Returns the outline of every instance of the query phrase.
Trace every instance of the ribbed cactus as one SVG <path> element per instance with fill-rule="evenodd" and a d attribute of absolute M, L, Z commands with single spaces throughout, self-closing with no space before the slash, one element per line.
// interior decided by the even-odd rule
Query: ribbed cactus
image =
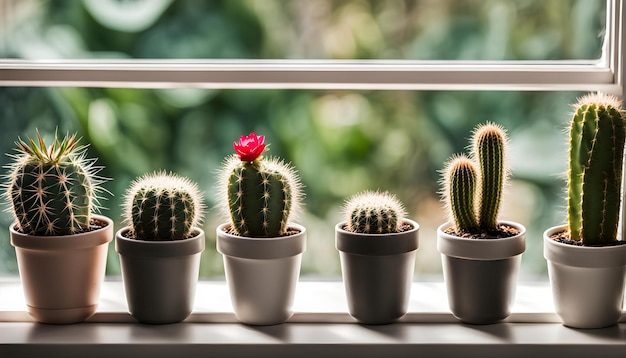
<path fill-rule="evenodd" d="M 56 133 L 52 145 L 47 146 L 37 130 L 37 142 L 29 137 L 26 141 L 19 139 L 16 143 L 18 154 L 11 155 L 13 162 L 9 167 L 7 190 L 6 194 L 11 204 L 17 230 L 25 234 L 43 236 L 67 235 L 80 233 L 90 229 L 91 214 L 99 209 L 100 193 L 104 190 L 99 186 L 105 179 L 96 175 L 102 168 L 94 166 L 95 160 L 85 158 L 86 146 L 79 146 L 75 134 L 59 140 Z"/>
<path fill-rule="evenodd" d="M 300 205 L 301 185 L 298 177 L 293 167 L 275 158 L 265 158 L 261 156 L 266 147 L 264 143 L 264 137 L 252 133 L 248 136 L 241 136 L 239 142 L 233 143 L 237 155 L 229 156 L 225 161 L 222 169 L 221 186 L 223 193 L 223 201 L 226 205 L 231 223 L 231 228 L 236 235 L 254 237 L 277 237 L 285 234 L 291 217 L 298 211 Z"/>
<path fill-rule="evenodd" d="M 201 220 L 204 207 L 197 185 L 186 178 L 173 174 L 168 174 L 164 172 L 147 174 L 133 181 L 125 197 L 125 211 L 126 221 L 131 227 L 131 234 L 135 239 L 149 241 L 165 241 L 180 240 L 190 237 L 193 233 L 193 228 L 198 225 Z"/>
<path fill-rule="evenodd" d="M 479 126 L 474 133 L 472 151 L 470 158 L 464 155 L 460 155 L 453 158 L 447 164 L 443 181 L 444 187 L 444 195 L 450 218 L 457 231 L 474 232 L 481 230 L 496 230 L 503 188 L 509 174 L 506 164 L 505 156 L 507 140 L 506 133 L 499 125 L 488 123 Z"/>
<path fill-rule="evenodd" d="M 570 124 L 570 138 L 568 184 L 568 222 L 571 240 L 581 241 L 586 245 L 599 245 L 616 241 L 621 197 L 621 187 L 624 145 L 625 141 L 624 113 L 619 101 L 615 97 L 599 94 L 591 94 L 580 98 L 575 106 L 576 110 Z"/>
<path fill-rule="evenodd" d="M 406 214 L 404 206 L 398 201 L 396 197 L 387 192 L 380 192 L 364 191 L 353 196 L 347 200 L 344 206 L 344 212 L 346 216 L 346 225 L 344 229 L 349 232 L 372 234 L 383 234 L 400 232 L 403 223 L 403 219 Z"/>

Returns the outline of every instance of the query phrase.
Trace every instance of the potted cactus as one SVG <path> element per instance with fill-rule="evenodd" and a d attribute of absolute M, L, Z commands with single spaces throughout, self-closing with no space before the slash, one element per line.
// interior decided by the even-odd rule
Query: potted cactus
<path fill-rule="evenodd" d="M 507 139 L 505 131 L 499 125 L 488 123 L 479 126 L 474 133 L 471 157 L 460 154 L 449 161 L 444 172 L 443 193 L 450 220 L 437 229 L 437 246 L 442 258 L 443 273 L 447 289 L 449 305 L 454 316 L 465 323 L 476 324 L 486 324 L 498 322 L 510 315 L 510 307 L 514 300 L 517 276 L 522 254 L 525 250 L 525 229 L 523 225 L 509 221 L 499 221 L 498 216 L 503 188 L 508 176 L 506 161 L 506 149 Z"/>
<path fill-rule="evenodd" d="M 350 315 L 362 324 L 385 324 L 394 322 L 407 312 L 418 244 L 418 223 L 407 218 L 404 206 L 394 196 L 387 192 L 364 191 L 353 196 L 346 201 L 344 206 L 345 220 L 337 224 L 335 228 L 336 247 L 340 254 L 341 267 Z"/>
<path fill-rule="evenodd" d="M 622 315 L 626 270 L 626 241 L 618 240 L 618 224 L 620 212 L 623 158 L 625 138 L 624 113 L 619 101 L 610 95 L 590 94 L 579 99 L 575 106 L 575 112 L 570 123 L 569 166 L 567 192 L 567 224 L 549 228 L 544 233 L 544 256 L 547 261 L 555 308 L 564 325 L 579 328 L 600 328 L 616 324 Z"/>
<path fill-rule="evenodd" d="M 238 142 L 233 143 L 236 153 L 226 158 L 220 175 L 220 187 L 222 210 L 229 221 L 217 226 L 217 249 L 223 256 L 226 278 L 235 315 L 242 323 L 254 325 L 269 325 L 282 323 L 292 315 L 292 305 L 300 270 L 301 258 L 306 246 L 306 230 L 304 226 L 290 222 L 300 207 L 301 184 L 293 167 L 276 158 L 267 158 L 262 155 L 266 148 L 263 137 L 252 133 L 247 136 L 241 136 Z"/>
<path fill-rule="evenodd" d="M 116 233 L 116 250 L 120 255 L 123 280 L 130 314 L 141 323 L 154 324 L 164 324 L 180 322 L 189 316 L 193 308 L 196 285 L 199 273 L 200 257 L 205 247 L 205 235 L 199 225 L 204 207 L 197 185 L 186 178 L 173 174 L 159 172 L 145 175 L 133 181 L 125 195 L 125 221 L 127 225 Z"/>
<path fill-rule="evenodd" d="M 95 160 L 86 158 L 86 146 L 79 146 L 75 134 L 59 139 L 56 134 L 51 145 L 47 146 L 37 130 L 37 140 L 29 139 L 25 141 L 20 139 L 16 142 L 17 154 L 11 155 L 13 162 L 9 166 L 6 188 L 6 197 L 10 203 L 14 221 L 10 228 L 11 244 L 15 247 L 19 273 L 22 281 L 28 313 L 36 320 L 43 323 L 64 324 L 84 321 L 95 313 L 99 300 L 100 287 L 104 278 L 108 248 L 108 243 L 113 239 L 113 223 L 108 217 L 93 214 L 99 210 L 100 194 L 104 191 L 100 186 L 105 179 L 97 175 L 102 168 L 95 165 Z"/>

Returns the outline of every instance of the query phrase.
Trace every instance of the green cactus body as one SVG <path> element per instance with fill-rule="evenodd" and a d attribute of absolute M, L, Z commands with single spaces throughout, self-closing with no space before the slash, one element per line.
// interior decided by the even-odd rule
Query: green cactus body
<path fill-rule="evenodd" d="M 135 181 L 127 194 L 127 218 L 130 222 L 133 235 L 136 239 L 148 241 L 167 241 L 184 239 L 193 236 L 193 227 L 198 225 L 203 208 L 197 186 L 185 178 L 161 172 L 144 176 Z"/>
<path fill-rule="evenodd" d="M 276 237 L 284 234 L 287 228 L 287 223 L 292 206 L 293 198 L 288 176 L 270 165 L 269 168 L 265 161 L 256 161 L 254 162 L 243 162 L 232 170 L 228 180 L 228 199 L 232 223 L 236 232 L 240 235 L 254 237 Z"/>
<path fill-rule="evenodd" d="M 497 226 L 497 221 L 504 183 L 506 176 L 504 164 L 505 160 L 504 156 L 506 141 L 503 130 L 498 126 L 494 124 L 488 124 L 480 127 L 476 132 L 474 138 L 474 150 L 473 154 L 479 166 L 480 180 L 480 189 L 478 199 L 478 224 L 481 228 L 488 229 L 495 229 Z"/>
<path fill-rule="evenodd" d="M 406 214 L 403 205 L 392 195 L 386 192 L 376 192 L 366 191 L 357 194 L 347 200 L 344 209 L 346 216 L 346 225 L 345 230 L 350 232 L 370 234 L 383 234 L 400 232 L 403 222 L 403 218 Z"/>
<path fill-rule="evenodd" d="M 448 165 L 446 172 L 446 177 L 447 203 L 452 221 L 455 225 L 456 231 L 467 232 L 472 232 L 478 229 L 478 223 L 475 212 L 475 198 L 477 175 L 477 171 L 474 164 L 463 154 L 452 159 Z"/>
<path fill-rule="evenodd" d="M 74 136 L 58 140 L 56 136 L 52 145 L 47 147 L 38 132 L 38 144 L 30 138 L 28 143 L 20 140 L 16 143 L 19 154 L 12 156 L 15 162 L 10 166 L 9 183 L 7 189 L 7 195 L 11 202 L 14 216 L 20 231 L 28 235 L 51 236 L 76 234 L 88 230 L 90 226 L 91 213 L 98 208 L 98 193 L 102 190 L 98 185 L 105 179 L 95 176 L 99 168 L 93 167 L 93 161 L 84 159 L 85 147 L 78 147 Z"/>
<path fill-rule="evenodd" d="M 625 137 L 624 119 L 619 103 L 615 98 L 603 95 L 589 95 L 580 99 L 570 125 L 570 158 L 568 178 L 568 222 L 571 240 L 581 241 L 587 245 L 600 245 L 617 240 L 617 233 L 621 195 L 622 166 Z"/>

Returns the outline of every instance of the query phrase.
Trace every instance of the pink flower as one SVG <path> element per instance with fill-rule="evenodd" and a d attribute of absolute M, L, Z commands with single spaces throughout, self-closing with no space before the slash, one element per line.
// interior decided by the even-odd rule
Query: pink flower
<path fill-rule="evenodd" d="M 262 154 L 266 147 L 264 143 L 265 136 L 258 136 L 253 132 L 246 136 L 240 136 L 239 142 L 233 142 L 233 146 L 236 153 L 242 161 L 247 162 L 253 162 Z"/>

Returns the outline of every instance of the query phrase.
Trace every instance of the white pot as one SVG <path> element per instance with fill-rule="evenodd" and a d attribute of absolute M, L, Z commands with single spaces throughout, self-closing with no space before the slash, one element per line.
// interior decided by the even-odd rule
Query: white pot
<path fill-rule="evenodd" d="M 626 245 L 595 247 L 589 247 L 570 245 L 554 241 L 549 237 L 553 234 L 568 229 L 564 224 L 547 229 L 543 234 L 544 248 L 544 256 L 548 264 L 548 270 L 556 312 L 560 317 L 564 325 L 576 328 L 600 328 L 610 326 L 617 323 L 621 316 L 624 297 L 624 289 L 626 281 Z"/>
<path fill-rule="evenodd" d="M 305 250 L 306 244 L 306 230 L 302 225 L 293 224 L 289 225 L 300 232 L 293 235 L 270 238 L 243 237 L 226 233 L 223 229 L 229 224 L 222 224 L 216 229 L 217 237 L 217 249 L 223 256 L 226 279 L 229 288 L 232 305 L 237 319 L 243 323 L 253 325 L 270 325 L 282 323 L 293 315 L 292 309 L 296 286 L 300 272 L 302 254 Z"/>
<path fill-rule="evenodd" d="M 498 322 L 508 316 L 515 297 L 518 273 L 521 260 L 521 255 L 525 250 L 525 241 L 526 231 L 525 227 L 518 223 L 502 221 L 499 222 L 516 228 L 521 232 L 513 237 L 494 239 L 473 239 L 458 237 L 444 232 L 451 225 L 447 223 L 440 226 L 437 231 L 437 248 L 441 254 L 444 279 L 446 283 L 449 305 L 453 315 L 463 322 L 473 324 L 489 324 Z"/>

